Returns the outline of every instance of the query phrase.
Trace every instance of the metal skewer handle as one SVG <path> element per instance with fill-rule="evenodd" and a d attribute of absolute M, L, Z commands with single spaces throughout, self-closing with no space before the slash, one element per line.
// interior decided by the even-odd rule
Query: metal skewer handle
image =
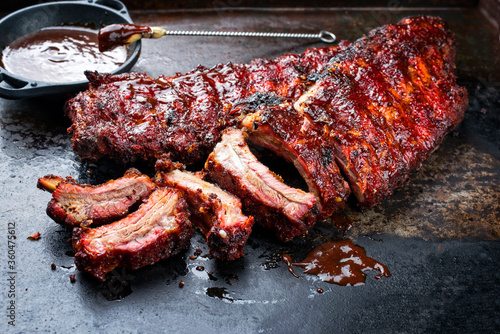
<path fill-rule="evenodd" d="M 325 43 L 333 43 L 336 41 L 336 37 L 333 33 L 326 31 L 321 31 L 317 34 L 295 33 L 287 33 L 265 32 L 250 32 L 228 31 L 174 31 L 164 30 L 159 34 L 164 35 L 170 35 L 193 36 L 211 36 L 234 37 L 264 37 L 287 38 L 297 38 L 318 39 Z M 156 38 L 161 36 L 158 35 L 159 31 L 158 30 L 156 36 L 153 34 L 152 38 Z"/>

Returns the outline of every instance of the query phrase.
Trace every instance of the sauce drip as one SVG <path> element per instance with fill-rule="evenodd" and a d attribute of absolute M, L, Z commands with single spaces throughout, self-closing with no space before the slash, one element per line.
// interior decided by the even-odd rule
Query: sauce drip
<path fill-rule="evenodd" d="M 27 79 L 48 82 L 70 82 L 86 80 L 84 71 L 111 72 L 123 64 L 127 58 L 127 51 L 125 47 L 116 48 L 111 51 L 100 52 L 98 48 L 98 38 L 96 30 L 79 27 L 48 27 L 15 40 L 3 50 L 0 65 L 9 72 Z"/>
<path fill-rule="evenodd" d="M 150 27 L 144 26 L 139 26 L 131 24 L 111 24 L 100 29 L 98 36 L 99 46 L 99 50 L 103 52 L 112 49 L 117 46 L 129 44 L 136 40 L 129 40 L 135 35 L 139 35 L 151 33 Z"/>
<path fill-rule="evenodd" d="M 387 267 L 374 259 L 367 256 L 365 251 L 362 247 L 355 245 L 349 240 L 342 240 L 338 241 L 329 241 L 322 244 L 309 252 L 304 260 L 296 263 L 292 263 L 292 265 L 304 268 L 304 273 L 317 275 L 322 280 L 331 283 L 341 285 L 353 285 L 364 284 L 366 277 L 365 271 L 376 270 L 380 272 L 375 278 L 380 278 L 383 276 L 390 277 L 391 275 Z"/>
<path fill-rule="evenodd" d="M 290 273 L 294 276 L 298 278 L 300 277 L 295 273 L 295 272 L 292 265 L 292 260 L 290 256 L 291 255 L 285 254 L 283 255 L 282 256 L 282 260 L 287 266 Z"/>

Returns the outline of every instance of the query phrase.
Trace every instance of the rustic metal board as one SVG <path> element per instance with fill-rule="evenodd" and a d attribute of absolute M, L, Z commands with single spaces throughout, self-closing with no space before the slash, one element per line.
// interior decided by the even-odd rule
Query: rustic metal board
<path fill-rule="evenodd" d="M 37 178 L 49 174 L 71 176 L 80 181 L 96 183 L 119 176 L 127 167 L 105 162 L 90 164 L 81 161 L 72 150 L 67 128 L 70 124 L 62 111 L 64 101 L 45 99 L 18 101 L 0 100 L 0 182 L 2 193 L 0 256 L 1 332 L 17 333 L 72 332 L 135 333 L 154 332 L 177 333 L 236 333 L 431 332 L 493 332 L 500 327 L 499 279 L 500 231 L 500 59 L 498 31 L 485 20 L 477 8 L 445 10 L 404 9 L 360 10 L 289 9 L 192 11 L 135 11 L 130 14 L 137 23 L 169 26 L 173 29 L 215 29 L 317 31 L 327 28 L 343 39 L 356 39 L 373 27 L 416 14 L 440 15 L 447 20 L 458 41 L 457 70 L 461 83 L 468 88 L 471 102 L 464 121 L 443 143 L 408 184 L 398 189 L 392 197 L 370 210 L 361 213 L 353 204 L 333 220 L 350 220 L 354 226 L 344 235 L 366 249 L 368 255 L 388 265 L 393 277 L 377 280 L 370 273 L 365 285 L 352 287 L 330 285 L 310 276 L 293 277 L 279 258 L 285 252 L 299 260 L 313 245 L 344 233 L 329 221 L 317 225 L 307 238 L 282 245 L 258 229 L 249 240 L 245 258 L 232 263 L 224 263 L 202 256 L 190 258 L 199 248 L 204 256 L 208 251 L 200 233 L 194 236 L 190 249 L 176 257 L 136 271 L 117 270 L 105 284 L 76 271 L 71 254 L 70 232 L 54 223 L 44 212 L 51 195 L 36 188 Z M 318 44 L 295 40 L 172 37 L 156 41 L 144 40 L 142 55 L 134 69 L 155 76 L 187 71 L 199 64 L 209 66 L 223 62 L 246 62 L 257 57 L 275 57 L 287 52 L 301 52 Z M 9 268 L 8 236 L 15 234 L 14 267 Z M 8 324 L 11 300 L 15 303 L 15 327 Z M 27 240 L 29 234 L 41 232 L 39 241 Z M 16 297 L 5 298 L 13 285 Z M 150 170 L 145 166 L 138 166 L 143 172 Z M 69 280 L 75 274 L 76 282 Z"/>

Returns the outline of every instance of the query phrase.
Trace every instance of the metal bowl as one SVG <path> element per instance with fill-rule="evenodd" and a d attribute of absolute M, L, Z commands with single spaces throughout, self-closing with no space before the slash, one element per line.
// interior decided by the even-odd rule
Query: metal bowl
<path fill-rule="evenodd" d="M 123 3 L 117 0 L 87 0 L 83 1 L 67 1 L 46 3 L 29 7 L 17 11 L 0 20 L 0 51 L 15 40 L 23 36 L 47 27 L 65 25 L 85 26 L 97 29 L 113 23 L 133 23 L 126 7 Z M 55 96 L 76 92 L 88 88 L 88 81 L 84 80 L 65 83 L 53 83 L 34 80 L 18 76 L 0 67 L 0 97 L 11 99 L 22 99 L 46 96 Z M 136 41 L 128 48 L 128 57 L 122 65 L 110 73 L 116 74 L 129 71 L 137 61 L 141 51 L 141 41 Z"/>

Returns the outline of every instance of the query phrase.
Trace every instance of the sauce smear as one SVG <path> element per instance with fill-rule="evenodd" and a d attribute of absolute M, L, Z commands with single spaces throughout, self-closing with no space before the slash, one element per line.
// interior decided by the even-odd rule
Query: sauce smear
<path fill-rule="evenodd" d="M 100 52 L 98 46 L 98 36 L 96 30 L 79 27 L 48 27 L 15 40 L 3 50 L 0 65 L 8 71 L 23 78 L 46 82 L 70 82 L 86 80 L 84 71 L 111 72 L 123 64 L 127 58 L 127 48 L 121 47 L 105 52 Z"/>
<path fill-rule="evenodd" d="M 309 252 L 303 261 L 291 264 L 304 268 L 304 273 L 317 275 L 322 280 L 331 283 L 341 285 L 351 285 L 364 284 L 366 277 L 365 271 L 377 270 L 381 273 L 374 277 L 379 279 L 383 276 L 390 277 L 391 275 L 387 267 L 374 259 L 367 256 L 365 251 L 362 247 L 355 245 L 349 240 L 342 240 L 338 241 L 329 241 L 322 244 Z"/>

